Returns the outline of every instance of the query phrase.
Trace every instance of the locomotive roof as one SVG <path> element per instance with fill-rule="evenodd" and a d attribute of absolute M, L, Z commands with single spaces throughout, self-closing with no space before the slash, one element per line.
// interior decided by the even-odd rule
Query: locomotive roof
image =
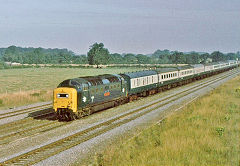
<path fill-rule="evenodd" d="M 116 74 L 113 75 L 109 74 L 105 74 L 103 75 L 93 76 L 89 76 L 76 78 L 65 80 L 59 84 L 59 87 L 75 87 L 80 88 L 82 85 L 87 84 L 90 86 L 94 86 L 103 84 L 107 84 L 115 82 L 120 82 L 122 77 Z"/>
<path fill-rule="evenodd" d="M 146 76 L 152 75 L 156 75 L 158 73 L 156 71 L 152 70 L 144 70 L 146 71 L 142 71 L 132 72 L 121 74 L 127 76 L 131 78 L 136 78 Z"/>
<path fill-rule="evenodd" d="M 94 86 L 103 84 L 107 84 L 116 82 L 120 82 L 121 81 L 121 77 L 119 75 L 115 74 L 114 75 L 110 74 L 105 74 L 103 75 L 93 76 L 79 77 L 82 79 L 87 81 L 85 82 L 88 82 L 90 86 Z"/>

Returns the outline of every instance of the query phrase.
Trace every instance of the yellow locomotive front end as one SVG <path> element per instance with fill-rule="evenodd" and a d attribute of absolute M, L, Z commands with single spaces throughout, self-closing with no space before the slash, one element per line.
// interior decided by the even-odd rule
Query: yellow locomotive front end
<path fill-rule="evenodd" d="M 54 88 L 53 101 L 53 107 L 57 115 L 57 118 L 61 120 L 70 120 L 74 119 L 75 115 L 75 114 L 77 111 L 77 90 L 73 88 L 65 87 L 60 87 L 55 89 Z"/>

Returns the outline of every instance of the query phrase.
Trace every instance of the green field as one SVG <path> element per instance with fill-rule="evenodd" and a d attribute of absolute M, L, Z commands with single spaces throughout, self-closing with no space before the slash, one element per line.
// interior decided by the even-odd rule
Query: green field
<path fill-rule="evenodd" d="M 197 100 L 176 113 L 169 116 L 160 123 L 153 126 L 127 141 L 121 141 L 108 147 L 106 151 L 97 155 L 93 162 L 96 165 L 113 165 L 111 166 L 124 165 L 140 166 L 147 165 L 151 166 L 164 165 L 235 165 L 239 165 L 240 159 L 240 110 L 240 92 L 236 92 L 236 90 L 239 86 L 240 76 L 226 83 L 209 94 L 202 97 Z"/>
<path fill-rule="evenodd" d="M 0 94 L 7 93 L 32 90 L 46 90 L 55 88 L 60 82 L 66 79 L 84 76 L 89 76 L 103 74 L 116 74 L 131 71 L 135 71 L 140 69 L 134 68 L 116 68 L 96 69 L 92 68 L 88 69 L 84 68 L 26 68 L 24 69 L 12 69 L 0 70 Z"/>
<path fill-rule="evenodd" d="M 18 106 L 31 103 L 44 101 L 48 101 L 52 99 L 52 90 L 57 87 L 60 82 L 66 79 L 85 76 L 89 76 L 103 74 L 116 74 L 120 73 L 141 70 L 143 69 L 131 68 L 105 68 L 101 69 L 89 68 L 90 69 L 84 68 L 49 68 L 45 67 L 43 68 L 32 68 L 14 69 L 10 69 L 0 70 L 0 109 L 4 109 L 10 107 Z"/>

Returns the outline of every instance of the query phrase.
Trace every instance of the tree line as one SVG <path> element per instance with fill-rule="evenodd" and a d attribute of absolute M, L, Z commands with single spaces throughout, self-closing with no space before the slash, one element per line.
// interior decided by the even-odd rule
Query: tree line
<path fill-rule="evenodd" d="M 240 52 L 234 53 L 229 53 L 225 54 L 219 51 L 215 51 L 211 53 L 189 52 L 183 52 L 166 50 L 157 50 L 152 54 L 148 55 L 127 53 L 128 54 L 111 53 L 105 48 L 103 43 L 95 43 L 91 45 L 87 54 L 88 55 L 77 55 L 71 51 L 64 49 L 55 49 L 33 48 L 25 48 L 13 46 L 6 48 L 0 48 L 0 64 L 4 62 L 14 62 L 24 64 L 88 64 L 92 65 L 109 64 L 196 64 L 214 62 L 222 61 L 227 60 L 233 60 L 240 59 Z"/>
<path fill-rule="evenodd" d="M 59 49 L 57 48 L 53 49 L 35 48 L 25 48 L 13 46 L 9 46 L 11 47 L 0 49 L 0 59 L 5 62 L 14 62 L 24 64 L 72 64 L 70 63 L 77 64 L 83 64 L 88 63 L 87 61 L 87 57 L 85 56 L 76 56 L 73 52 L 66 49 Z"/>

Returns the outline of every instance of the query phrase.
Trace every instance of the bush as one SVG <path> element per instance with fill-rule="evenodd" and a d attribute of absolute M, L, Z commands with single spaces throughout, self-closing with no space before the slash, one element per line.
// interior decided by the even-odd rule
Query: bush
<path fill-rule="evenodd" d="M 4 100 L 0 99 L 0 106 L 3 106 L 3 101 Z"/>

